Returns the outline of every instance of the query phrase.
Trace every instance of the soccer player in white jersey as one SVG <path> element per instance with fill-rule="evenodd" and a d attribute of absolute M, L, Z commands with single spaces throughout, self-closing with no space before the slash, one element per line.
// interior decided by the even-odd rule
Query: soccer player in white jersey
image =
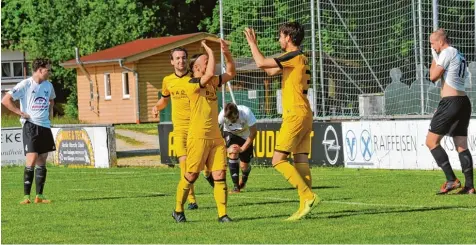
<path fill-rule="evenodd" d="M 51 203 L 43 195 L 43 191 L 47 175 L 46 160 L 49 152 L 56 150 L 52 133 L 50 119 L 53 115 L 53 106 L 56 95 L 52 84 L 47 80 L 51 69 L 51 62 L 47 59 L 38 58 L 34 60 L 32 65 L 33 71 L 33 76 L 18 83 L 11 91 L 6 94 L 2 100 L 2 104 L 11 111 L 20 116 L 20 120 L 23 128 L 23 139 L 24 151 L 26 158 L 26 165 L 24 171 L 24 197 L 20 204 L 30 204 L 30 194 L 34 176 L 35 177 L 36 187 L 36 194 L 35 203 Z M 13 102 L 17 100 L 20 100 L 20 109 Z"/>
<path fill-rule="evenodd" d="M 426 144 L 430 150 L 438 166 L 441 167 L 446 177 L 446 181 L 441 187 L 437 194 L 446 194 L 460 187 L 461 183 L 454 174 L 447 154 L 440 144 L 441 139 L 446 135 L 453 137 L 454 142 L 459 155 L 462 171 L 465 177 L 465 184 L 463 188 L 456 193 L 461 194 L 475 194 L 473 179 L 473 160 L 467 144 L 468 127 L 471 114 L 471 103 L 465 92 L 465 87 L 464 80 L 466 68 L 466 62 L 464 57 L 458 50 L 451 46 L 448 36 L 443 29 L 438 29 L 430 35 L 430 41 L 432 50 L 433 58 L 430 70 L 430 80 L 434 82 L 441 79 L 441 99 L 435 113 L 432 118 L 426 140 Z"/>
<path fill-rule="evenodd" d="M 237 105 L 233 103 L 228 103 L 222 111 L 220 112 L 218 120 L 220 125 L 223 129 L 223 133 L 228 151 L 228 163 L 232 180 L 234 184 L 234 187 L 231 192 L 234 193 L 239 193 L 245 186 L 251 170 L 250 161 L 253 156 L 253 141 L 256 135 L 257 131 L 255 123 L 256 123 L 256 119 L 252 111 L 248 107 L 241 105 Z M 242 177 L 239 181 L 239 167 L 242 171 Z"/>

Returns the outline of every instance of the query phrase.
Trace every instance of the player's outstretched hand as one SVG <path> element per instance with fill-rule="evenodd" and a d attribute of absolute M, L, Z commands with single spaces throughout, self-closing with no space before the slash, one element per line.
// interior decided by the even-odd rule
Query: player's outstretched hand
<path fill-rule="evenodd" d="M 201 45 L 205 50 L 207 50 L 211 48 L 206 44 L 206 40 L 202 40 Z"/>
<path fill-rule="evenodd" d="M 249 44 L 257 44 L 257 41 L 256 34 L 253 28 L 245 28 L 244 33 Z"/>
<path fill-rule="evenodd" d="M 228 44 L 224 41 L 226 40 L 220 39 L 221 49 L 224 54 L 228 54 L 232 53 L 230 52 Z"/>
<path fill-rule="evenodd" d="M 154 116 L 154 118 L 157 118 L 158 114 L 157 106 L 154 105 L 152 109 L 152 112 Z"/>

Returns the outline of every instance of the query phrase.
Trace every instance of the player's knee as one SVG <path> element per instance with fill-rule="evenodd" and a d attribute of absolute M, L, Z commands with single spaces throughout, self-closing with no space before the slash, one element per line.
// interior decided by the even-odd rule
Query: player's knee
<path fill-rule="evenodd" d="M 466 151 L 468 149 L 467 138 L 466 136 L 456 136 L 452 138 L 456 147 L 456 150 L 460 153 Z"/>
<path fill-rule="evenodd" d="M 228 158 L 231 159 L 235 160 L 238 159 L 239 159 L 239 154 L 234 153 L 230 153 L 229 155 L 228 153 Z"/>
<path fill-rule="evenodd" d="M 187 172 L 189 173 L 185 173 L 184 177 L 188 182 L 192 184 L 196 181 L 198 177 L 198 173 Z"/>
<path fill-rule="evenodd" d="M 438 142 L 435 142 L 437 141 L 430 139 L 432 138 L 427 138 L 425 144 L 426 142 L 426 146 L 431 150 L 437 147 L 438 146 Z"/>
<path fill-rule="evenodd" d="M 226 171 L 224 170 L 219 170 L 217 171 L 213 171 L 212 174 L 213 179 L 216 180 L 225 179 L 226 177 Z"/>
<path fill-rule="evenodd" d="M 229 155 L 234 154 L 238 154 L 240 153 L 240 149 L 239 145 L 234 144 L 232 145 L 229 147 L 228 147 L 227 151 Z"/>
<path fill-rule="evenodd" d="M 272 165 L 274 166 L 282 162 L 282 161 L 287 159 L 289 155 L 289 153 L 280 151 L 275 151 L 272 159 Z"/>
<path fill-rule="evenodd" d="M 241 162 L 240 167 L 242 171 L 246 171 L 250 169 L 251 169 L 251 165 L 245 162 Z"/>

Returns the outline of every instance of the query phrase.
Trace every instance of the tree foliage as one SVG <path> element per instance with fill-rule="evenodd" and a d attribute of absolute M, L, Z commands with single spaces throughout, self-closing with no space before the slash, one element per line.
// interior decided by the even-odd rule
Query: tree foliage
<path fill-rule="evenodd" d="M 75 58 L 74 47 L 78 47 L 82 56 L 140 38 L 154 37 L 194 32 L 199 31 L 197 27 L 200 20 L 210 14 L 214 6 L 213 2 L 202 3 L 194 0 L 183 1 L 179 0 L 73 0 L 2 0 L 1 18 L 2 22 L 2 49 L 20 50 L 27 52 L 30 58 L 47 57 L 53 61 L 53 75 L 51 79 L 57 89 L 62 89 L 70 96 L 76 96 L 75 70 L 62 68 L 58 63 Z M 72 106 L 76 106 L 74 97 L 67 100 Z M 74 111 L 71 107 L 66 112 Z M 68 114 L 74 117 L 74 112 Z"/>

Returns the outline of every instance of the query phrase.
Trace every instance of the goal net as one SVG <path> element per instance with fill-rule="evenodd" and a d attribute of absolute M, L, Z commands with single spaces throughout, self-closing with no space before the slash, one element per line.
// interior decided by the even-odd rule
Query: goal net
<path fill-rule="evenodd" d="M 397 1 L 375 0 L 370 1 L 350 0 L 324 0 L 318 1 L 300 0 L 222 0 L 222 29 L 224 37 L 232 42 L 231 48 L 237 67 L 237 75 L 231 84 L 233 94 L 237 103 L 250 107 L 259 119 L 272 119 L 281 117 L 281 76 L 270 77 L 256 67 L 243 33 L 244 27 L 252 27 L 256 30 L 259 48 L 266 57 L 276 57 L 282 53 L 278 41 L 278 29 L 281 24 L 290 21 L 299 21 L 305 27 L 305 39 L 300 47 L 310 60 L 312 77 L 311 86 L 308 96 L 316 118 L 337 118 L 413 116 L 421 117 L 432 113 L 439 100 L 437 88 L 428 80 L 428 71 L 431 60 L 431 54 L 428 38 L 433 29 L 433 9 L 432 0 L 405 0 Z M 468 64 L 476 60 L 475 16 L 474 1 L 449 1 L 439 1 L 438 9 L 439 26 L 445 28 L 453 38 L 454 45 L 465 54 Z M 209 32 L 220 34 L 220 22 L 216 17 L 204 22 Z M 231 101 L 230 91 L 227 89 L 225 101 Z M 214 13 L 220 11 L 218 3 Z"/>

